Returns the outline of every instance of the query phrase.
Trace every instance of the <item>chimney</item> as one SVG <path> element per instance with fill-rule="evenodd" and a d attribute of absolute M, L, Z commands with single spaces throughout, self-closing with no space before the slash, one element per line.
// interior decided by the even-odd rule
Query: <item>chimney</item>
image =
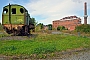
<path fill-rule="evenodd" d="M 88 18 L 87 11 L 87 3 L 85 1 L 84 6 L 84 24 L 87 24 L 87 16 Z"/>

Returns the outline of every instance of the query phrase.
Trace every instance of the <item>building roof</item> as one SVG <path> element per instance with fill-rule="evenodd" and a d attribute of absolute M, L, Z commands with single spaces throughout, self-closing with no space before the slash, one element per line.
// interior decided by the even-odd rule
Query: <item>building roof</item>
<path fill-rule="evenodd" d="M 69 17 L 65 17 L 59 20 L 55 20 L 52 22 L 57 21 L 61 21 L 72 20 L 77 19 L 81 20 L 79 17 L 75 16 L 67 16 Z"/>

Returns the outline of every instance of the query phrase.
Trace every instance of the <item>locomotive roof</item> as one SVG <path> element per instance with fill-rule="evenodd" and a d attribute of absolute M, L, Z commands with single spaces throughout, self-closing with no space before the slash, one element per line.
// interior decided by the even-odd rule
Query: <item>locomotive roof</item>
<path fill-rule="evenodd" d="M 9 4 L 12 6 L 18 6 L 23 7 L 26 11 L 27 9 L 21 5 L 15 4 Z M 10 5 L 7 5 L 2 8 L 4 8 Z"/>

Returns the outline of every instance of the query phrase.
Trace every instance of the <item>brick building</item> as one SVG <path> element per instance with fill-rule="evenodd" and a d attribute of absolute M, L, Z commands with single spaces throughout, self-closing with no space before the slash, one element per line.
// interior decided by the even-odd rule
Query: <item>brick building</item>
<path fill-rule="evenodd" d="M 76 26 L 81 24 L 81 19 L 79 17 L 75 16 L 67 16 L 69 17 L 65 17 L 59 20 L 54 20 L 52 26 L 53 24 L 53 28 L 57 29 L 58 26 L 63 26 L 69 30 L 71 31 L 76 29 L 75 28 Z"/>

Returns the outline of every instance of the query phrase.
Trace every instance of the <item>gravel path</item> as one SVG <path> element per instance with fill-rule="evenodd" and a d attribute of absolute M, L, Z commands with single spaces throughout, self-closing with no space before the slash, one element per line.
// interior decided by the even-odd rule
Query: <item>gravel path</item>
<path fill-rule="evenodd" d="M 69 56 L 65 55 L 64 56 L 60 58 L 61 57 L 57 57 L 54 59 L 49 59 L 52 60 L 90 60 L 90 49 L 89 51 L 85 51 L 74 54 L 68 55 Z"/>

